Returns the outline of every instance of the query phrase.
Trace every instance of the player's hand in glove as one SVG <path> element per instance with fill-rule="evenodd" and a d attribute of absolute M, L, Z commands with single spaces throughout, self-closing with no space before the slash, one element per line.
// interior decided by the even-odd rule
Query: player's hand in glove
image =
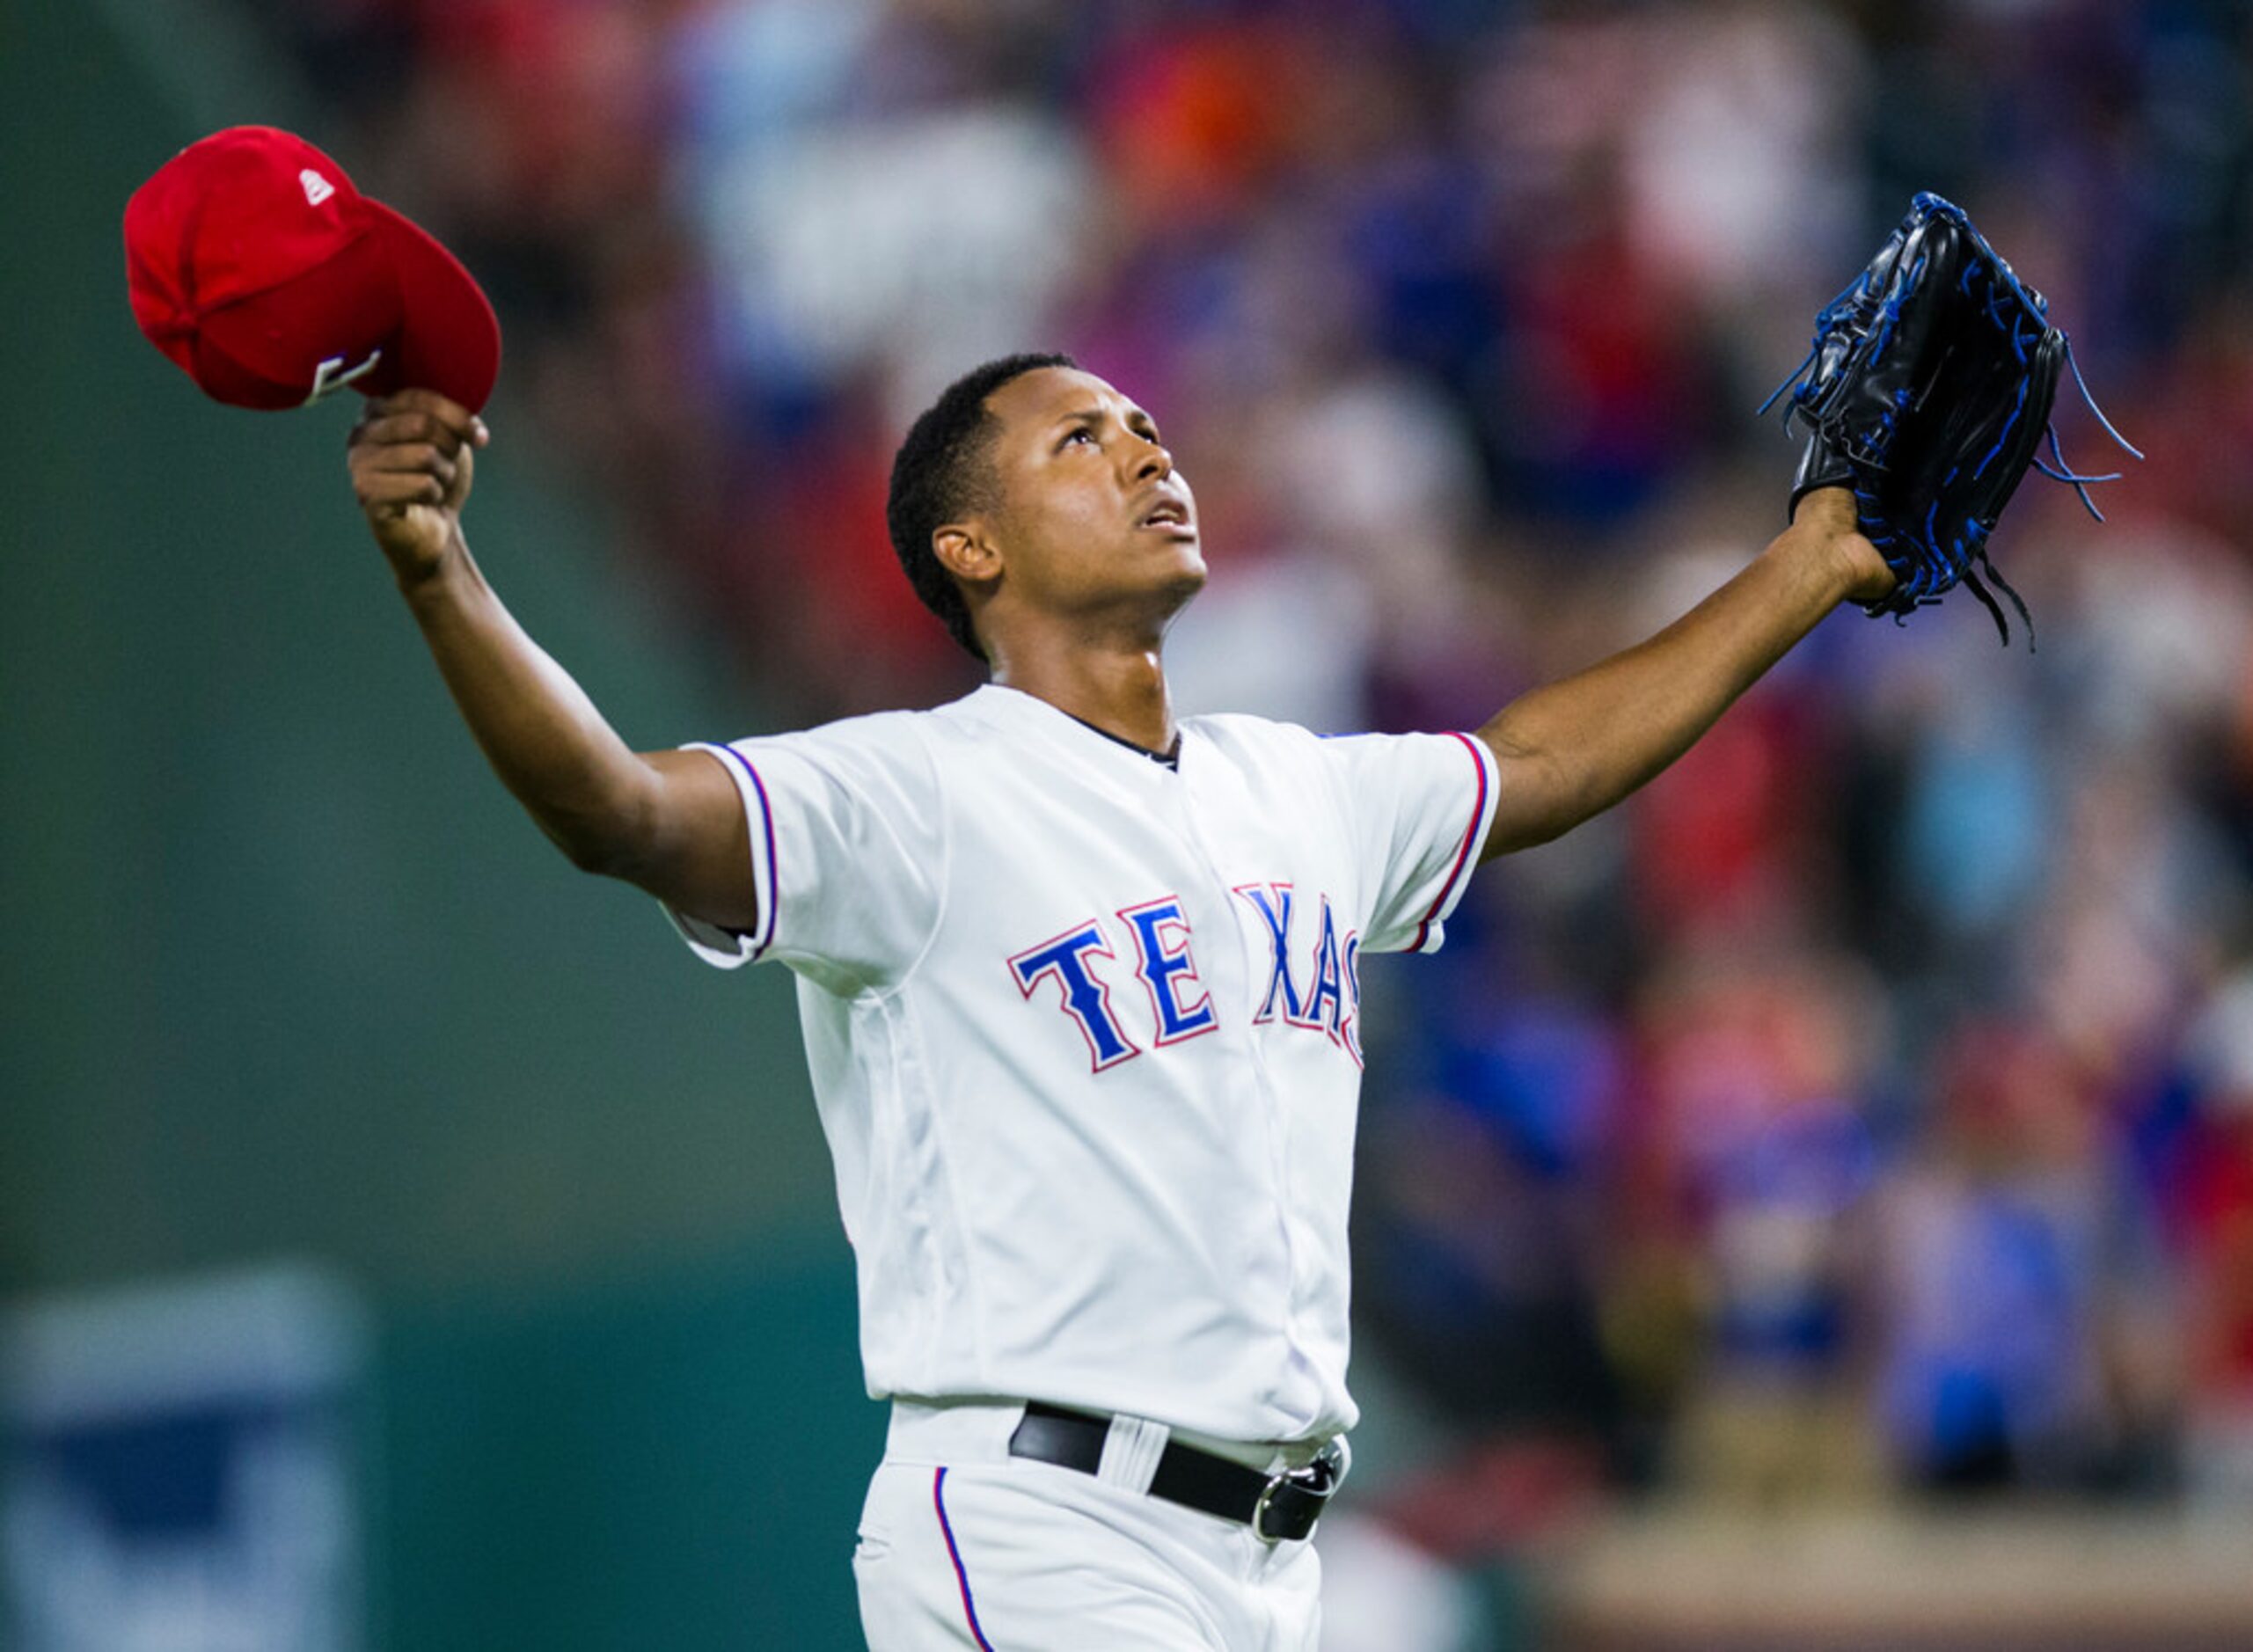
<path fill-rule="evenodd" d="M 490 442 L 483 420 L 434 391 L 409 390 L 370 401 L 348 436 L 347 461 L 356 496 L 378 544 L 403 585 L 412 585 L 439 571 L 459 543 L 459 515 L 472 488 L 474 451 Z"/>
<path fill-rule="evenodd" d="M 1790 391 L 1786 420 L 1803 425 L 1810 435 L 1793 494 L 1794 508 L 1815 490 L 1848 489 L 1862 530 L 1895 577 L 1891 586 L 1860 592 L 1867 612 L 1901 618 L 1963 583 L 1987 607 L 2008 642 L 2008 625 L 1981 574 L 2008 596 L 2031 632 L 2025 607 L 1988 560 L 1988 536 L 2030 467 L 2074 486 L 2099 520 L 2085 485 L 2116 478 L 2079 475 L 2066 465 L 2049 416 L 2059 376 L 2072 359 L 2066 334 L 2048 322 L 2046 300 L 2021 280 L 1955 205 L 1924 193 L 1871 262 L 1818 317 L 1810 355 L 1768 404 Z M 2136 453 L 2089 401 L 2120 446 Z M 2038 457 L 2045 435 L 2054 465 Z"/>
<path fill-rule="evenodd" d="M 1847 486 L 1820 486 L 1799 491 L 1792 504 L 1792 531 L 1818 537 L 1840 567 L 1845 584 L 1844 599 L 1868 606 L 1884 603 L 1899 581 L 1884 557 L 1860 529 L 1854 493 Z"/>

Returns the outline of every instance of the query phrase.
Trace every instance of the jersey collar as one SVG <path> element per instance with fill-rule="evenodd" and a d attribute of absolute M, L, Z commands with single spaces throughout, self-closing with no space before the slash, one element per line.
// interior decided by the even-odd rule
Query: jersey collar
<path fill-rule="evenodd" d="M 974 691 L 969 699 L 990 715 L 1005 722 L 1043 731 L 1069 743 L 1074 749 L 1110 754 L 1105 760 L 1131 765 L 1136 771 L 1150 774 L 1177 774 L 1189 743 L 1186 724 L 1177 720 L 1176 742 L 1171 759 L 1089 723 L 1034 695 L 1003 684 L 989 683 Z"/>

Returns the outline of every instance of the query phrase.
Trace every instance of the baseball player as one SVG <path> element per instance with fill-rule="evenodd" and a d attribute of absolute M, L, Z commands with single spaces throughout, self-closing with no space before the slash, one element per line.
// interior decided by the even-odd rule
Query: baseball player
<path fill-rule="evenodd" d="M 1313 1648 L 1319 1626 L 1315 1523 L 1346 1467 L 1349 1181 L 1361 1064 L 1360 973 L 1368 954 L 1432 950 L 1478 864 L 1555 837 L 1651 778 L 1841 600 L 1875 601 L 1893 583 L 1841 488 L 1808 493 L 1787 530 L 1724 587 L 1650 641 L 1510 705 L 1474 733 L 1328 738 L 1247 716 L 1175 717 L 1160 659 L 1167 626 L 1205 581 L 1195 499 L 1147 412 L 1064 356 L 989 362 L 948 389 L 909 432 L 893 472 L 889 528 L 918 595 L 991 673 L 986 686 L 936 711 L 881 713 L 781 736 L 636 753 L 513 620 L 472 562 L 460 527 L 484 422 L 432 391 L 371 401 L 348 450 L 357 497 L 462 713 L 500 777 L 573 862 L 655 895 L 699 956 L 722 968 L 779 959 L 795 974 L 806 1047 L 857 1269 L 867 1385 L 893 1407 L 853 1560 L 867 1640 L 880 1652 L 926 1648 Z"/>

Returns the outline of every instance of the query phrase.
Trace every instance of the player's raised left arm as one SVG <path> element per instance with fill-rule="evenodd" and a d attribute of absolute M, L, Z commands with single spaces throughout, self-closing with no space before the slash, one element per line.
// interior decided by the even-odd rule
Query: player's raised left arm
<path fill-rule="evenodd" d="M 1891 588 L 1894 579 L 1874 546 L 1858 531 L 1851 493 L 1839 487 L 1812 491 L 1802 500 L 1791 525 L 1743 570 L 1686 615 L 1649 640 L 1575 675 L 1514 699 L 1477 732 L 1494 754 L 1499 769 L 1496 806 L 1482 859 L 1545 843 L 1623 800 L 1685 752 L 1732 703 L 1842 600 L 1872 600 Z"/>

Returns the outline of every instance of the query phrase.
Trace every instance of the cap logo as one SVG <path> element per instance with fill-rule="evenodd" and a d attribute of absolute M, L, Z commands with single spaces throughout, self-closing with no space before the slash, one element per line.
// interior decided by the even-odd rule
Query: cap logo
<path fill-rule="evenodd" d="M 317 171 L 310 167 L 302 170 L 297 176 L 309 205 L 317 208 L 335 194 L 335 186 Z"/>
<path fill-rule="evenodd" d="M 384 351 L 377 347 L 365 361 L 348 369 L 345 368 L 345 356 L 338 355 L 325 359 L 318 366 L 311 392 L 304 405 L 310 406 L 345 388 L 373 369 L 381 359 Z"/>

